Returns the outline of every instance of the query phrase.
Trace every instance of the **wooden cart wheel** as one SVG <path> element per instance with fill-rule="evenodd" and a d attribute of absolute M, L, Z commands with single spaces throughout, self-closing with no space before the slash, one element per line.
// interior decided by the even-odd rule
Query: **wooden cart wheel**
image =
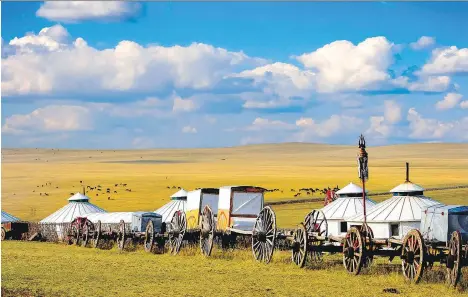
<path fill-rule="evenodd" d="M 423 274 L 425 266 L 425 247 L 423 239 L 421 234 L 419 230 L 413 229 L 405 236 L 403 241 L 401 258 L 402 260 L 402 268 L 404 276 L 407 280 L 411 282 L 418 283 L 420 280 Z"/>
<path fill-rule="evenodd" d="M 363 264 L 363 268 L 367 268 L 371 266 L 373 262 L 374 252 L 374 241 L 373 243 L 374 236 L 373 231 L 369 225 L 365 224 L 363 224 L 360 229 L 361 235 L 362 235 L 364 248 L 365 256 Z"/>
<path fill-rule="evenodd" d="M 71 226 L 71 243 L 75 245 L 79 245 L 80 239 L 80 229 L 77 222 L 73 222 Z"/>
<path fill-rule="evenodd" d="M 169 239 L 170 253 L 173 255 L 177 255 L 180 251 L 181 246 L 186 230 L 187 225 L 186 222 L 186 217 L 185 212 L 181 211 L 176 211 L 174 214 L 170 224 Z"/>
<path fill-rule="evenodd" d="M 154 228 L 153 221 L 150 220 L 147 225 L 146 227 L 145 234 L 145 238 L 144 247 L 146 252 L 151 252 L 154 244 L 155 238 L 154 232 Z"/>
<path fill-rule="evenodd" d="M 272 209 L 268 205 L 262 209 L 257 217 L 253 228 L 252 235 L 252 249 L 254 257 L 257 261 L 268 263 L 270 262 L 272 258 L 275 245 L 277 228 L 276 227 L 276 218 L 275 214 Z"/>
<path fill-rule="evenodd" d="M 447 284 L 455 288 L 460 278 L 461 272 L 462 262 L 461 264 L 462 258 L 462 249 L 461 236 L 459 231 L 454 231 L 451 236 L 449 244 L 449 251 L 446 262 L 446 278 Z"/>
<path fill-rule="evenodd" d="M 94 238 L 92 242 L 92 244 L 94 248 L 98 248 L 101 238 L 102 235 L 101 222 L 99 219 L 95 226 Z"/>
<path fill-rule="evenodd" d="M 213 245 L 215 226 L 214 215 L 210 207 L 207 204 L 204 209 L 201 217 L 200 226 L 200 247 L 201 251 L 204 256 L 210 256 L 212 251 Z"/>
<path fill-rule="evenodd" d="M 317 237 L 326 238 L 328 237 L 328 223 L 323 211 L 319 210 L 314 210 L 307 214 L 304 221 L 305 223 L 305 227 L 307 231 L 307 235 L 311 245 L 312 245 L 312 249 L 309 251 L 312 261 L 322 261 L 322 253 L 313 248 L 322 244 L 321 240 L 317 239 Z"/>
<path fill-rule="evenodd" d="M 4 227 L 1 227 L 1 239 L 2 241 L 5 240 L 6 236 L 6 231 Z"/>
<path fill-rule="evenodd" d="M 302 223 L 298 225 L 298 226 L 294 233 L 293 237 L 292 252 L 292 261 L 298 266 L 302 268 L 305 265 L 307 256 L 307 249 L 308 245 L 307 232 L 305 227 Z"/>
<path fill-rule="evenodd" d="M 81 245 L 82 247 L 86 247 L 88 243 L 90 236 L 90 227 L 86 222 L 83 226 L 82 230 L 81 241 Z"/>
<path fill-rule="evenodd" d="M 125 222 L 122 220 L 121 219 L 119 227 L 119 231 L 117 241 L 119 250 L 124 250 L 126 238 Z"/>
<path fill-rule="evenodd" d="M 363 264 L 364 256 L 363 239 L 361 234 L 359 230 L 355 227 L 351 227 L 347 232 L 343 246 L 343 263 L 345 267 L 349 273 L 355 275 L 359 274 Z"/>

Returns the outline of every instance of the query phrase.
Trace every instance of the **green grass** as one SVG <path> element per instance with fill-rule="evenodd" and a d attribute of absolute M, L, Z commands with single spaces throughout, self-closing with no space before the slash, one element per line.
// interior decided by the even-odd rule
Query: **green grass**
<path fill-rule="evenodd" d="M 400 272 L 391 272 L 399 269 L 399 265 L 384 266 L 382 259 L 373 269 L 358 276 L 348 275 L 341 264 L 339 255 L 326 256 L 326 262 L 319 265 L 311 265 L 301 270 L 289 261 L 290 254 L 286 252 L 275 253 L 273 262 L 267 265 L 254 262 L 249 250 L 239 250 L 223 253 L 216 248 L 212 258 L 205 258 L 196 250 L 183 251 L 181 255 L 173 256 L 166 254 L 149 254 L 139 250 L 135 252 L 120 252 L 116 250 L 99 250 L 58 244 L 8 241 L 2 243 L 2 289 L 5 296 L 84 296 L 231 296 L 336 296 L 345 297 L 394 296 L 382 292 L 386 288 L 395 288 L 400 291 L 400 296 L 462 296 L 467 294 L 446 287 L 443 283 L 431 283 L 425 279 L 418 285 L 407 284 Z M 462 281 L 462 286 L 466 286 L 467 281 L 466 276 Z M 437 272 L 430 272 L 429 277 Z"/>

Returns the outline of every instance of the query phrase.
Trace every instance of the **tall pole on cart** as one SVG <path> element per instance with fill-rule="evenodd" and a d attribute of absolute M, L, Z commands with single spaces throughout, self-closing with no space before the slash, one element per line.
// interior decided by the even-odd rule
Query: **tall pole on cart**
<path fill-rule="evenodd" d="M 366 202 L 365 183 L 367 179 L 368 181 L 368 155 L 365 149 L 366 147 L 364 136 L 361 134 L 359 138 L 359 146 L 358 161 L 358 165 L 359 177 L 362 183 L 363 193 L 362 191 L 363 203 L 363 207 L 364 225 L 368 224 L 367 223 L 366 210 Z"/>

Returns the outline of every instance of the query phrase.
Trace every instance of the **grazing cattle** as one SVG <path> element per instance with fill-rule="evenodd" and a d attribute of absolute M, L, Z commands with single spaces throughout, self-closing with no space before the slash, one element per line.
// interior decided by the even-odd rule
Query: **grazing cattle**
<path fill-rule="evenodd" d="M 72 193 L 71 191 L 70 195 L 74 195 L 73 191 Z"/>
<path fill-rule="evenodd" d="M 56 190 L 57 189 L 60 187 L 56 186 Z"/>
<path fill-rule="evenodd" d="M 35 192 L 35 190 L 32 191 Z"/>
<path fill-rule="evenodd" d="M 40 196 L 42 196 L 42 193 L 40 193 Z"/>
<path fill-rule="evenodd" d="M 97 196 L 100 194 L 96 193 L 96 197 Z"/>
<path fill-rule="evenodd" d="M 47 193 L 44 194 L 47 196 L 49 196 L 49 194 Z"/>
<path fill-rule="evenodd" d="M 110 197 L 108 197 L 108 200 L 110 200 Z"/>
<path fill-rule="evenodd" d="M 308 191 L 307 190 L 307 195 L 311 195 L 312 194 Z"/>
<path fill-rule="evenodd" d="M 114 190 L 114 193 L 116 193 L 118 192 Z"/>
<path fill-rule="evenodd" d="M 178 187 L 178 189 L 181 189 L 181 187 Z"/>
<path fill-rule="evenodd" d="M 123 187 L 126 187 L 128 185 L 125 183 L 121 185 L 125 186 Z"/>
<path fill-rule="evenodd" d="M 293 189 L 291 189 L 291 192 L 295 192 L 295 190 Z"/>
<path fill-rule="evenodd" d="M 116 187 L 118 187 L 118 184 L 113 185 Z"/>
<path fill-rule="evenodd" d="M 80 182 L 81 183 L 82 183 L 81 179 Z"/>
<path fill-rule="evenodd" d="M 168 187 L 167 185 L 167 189 L 170 189 L 169 185 Z"/>

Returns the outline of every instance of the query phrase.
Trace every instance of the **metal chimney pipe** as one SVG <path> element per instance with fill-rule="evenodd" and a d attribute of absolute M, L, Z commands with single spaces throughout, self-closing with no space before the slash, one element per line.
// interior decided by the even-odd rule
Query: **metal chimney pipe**
<path fill-rule="evenodd" d="M 409 164 L 410 163 L 406 162 L 406 182 L 409 182 Z"/>

